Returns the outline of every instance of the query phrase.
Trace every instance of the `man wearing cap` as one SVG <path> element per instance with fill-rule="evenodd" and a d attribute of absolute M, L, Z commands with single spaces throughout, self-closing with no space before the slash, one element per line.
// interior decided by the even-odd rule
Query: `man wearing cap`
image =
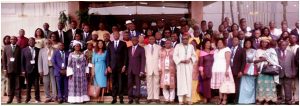
<path fill-rule="evenodd" d="M 125 23 L 126 27 L 127 26 L 129 34 L 130 37 L 137 36 L 139 36 L 141 33 L 135 29 L 135 27 L 134 22 L 133 24 L 131 20 L 127 20 Z"/>

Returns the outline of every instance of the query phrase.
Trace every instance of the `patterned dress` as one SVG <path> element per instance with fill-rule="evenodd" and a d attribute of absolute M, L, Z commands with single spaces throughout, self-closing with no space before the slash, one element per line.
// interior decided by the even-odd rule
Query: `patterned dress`
<path fill-rule="evenodd" d="M 72 76 L 72 77 L 68 79 L 68 102 L 71 103 L 80 103 L 91 100 L 87 94 L 87 78 L 86 74 L 89 71 L 87 61 L 85 55 L 83 54 L 78 55 L 73 52 L 69 56 L 68 63 L 67 76 L 73 75 Z"/>
<path fill-rule="evenodd" d="M 256 100 L 261 101 L 271 101 L 276 102 L 277 100 L 276 88 L 276 84 L 272 75 L 267 75 L 260 73 L 257 79 L 256 90 Z M 262 57 L 266 52 L 266 50 L 258 49 L 255 56 L 255 60 L 259 60 L 259 57 Z M 267 62 L 260 62 L 258 63 L 257 64 L 258 67 L 261 73 L 262 69 L 262 68 L 264 64 L 267 64 Z"/>

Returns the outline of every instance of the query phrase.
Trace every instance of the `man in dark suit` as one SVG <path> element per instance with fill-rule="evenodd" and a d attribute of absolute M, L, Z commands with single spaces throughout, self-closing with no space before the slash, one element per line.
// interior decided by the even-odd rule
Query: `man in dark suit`
<path fill-rule="evenodd" d="M 34 47 L 35 43 L 35 39 L 33 38 L 29 38 L 28 44 L 29 46 L 23 49 L 22 48 L 21 60 L 22 70 L 25 71 L 25 77 L 27 82 L 26 99 L 25 103 L 27 103 L 30 101 L 31 97 L 31 90 L 32 86 L 34 86 L 35 92 L 35 96 L 36 102 L 41 102 L 40 98 L 39 81 L 38 64 L 38 60 L 39 50 L 41 49 Z"/>
<path fill-rule="evenodd" d="M 120 102 L 122 104 L 124 103 L 123 98 L 123 92 L 122 75 L 124 74 L 126 66 L 127 60 L 127 47 L 126 43 L 120 40 L 119 39 L 120 36 L 118 32 L 114 32 L 113 35 L 115 40 L 108 44 L 107 55 L 107 59 L 108 72 L 111 73 L 112 81 L 112 93 L 113 101 L 110 103 L 115 104 L 117 101 L 117 96 L 119 96 Z"/>
<path fill-rule="evenodd" d="M 57 88 L 58 94 L 58 103 L 60 103 L 67 102 L 68 90 L 68 79 L 66 75 L 66 68 L 68 64 L 68 60 L 69 52 L 65 51 L 64 49 L 64 45 L 61 43 L 59 43 L 59 48 L 58 50 L 54 52 L 52 59 L 51 58 L 54 68 L 54 74 L 56 81 Z"/>
<path fill-rule="evenodd" d="M 139 104 L 140 92 L 140 78 L 143 74 L 144 76 L 145 68 L 145 52 L 144 48 L 138 45 L 138 37 L 132 37 L 132 40 L 133 46 L 129 47 L 128 54 L 128 73 L 128 88 L 129 104 L 132 104 L 133 102 L 134 97 L 135 99 L 136 104 Z M 133 91 L 133 86 L 135 85 L 136 87 L 136 91 Z M 132 83 L 135 82 L 134 84 Z"/>
<path fill-rule="evenodd" d="M 176 33 L 178 36 L 180 32 L 180 29 L 176 27 L 176 22 L 177 24 L 176 20 L 171 20 L 169 30 L 170 28 L 171 33 Z"/>
<path fill-rule="evenodd" d="M 68 43 L 75 39 L 75 34 L 81 34 L 83 31 L 81 29 L 77 28 L 77 22 L 75 21 L 71 21 L 70 25 L 70 29 L 66 32 L 67 34 L 67 38 L 68 38 L 66 42 Z M 65 45 L 65 49 L 67 50 L 70 48 L 66 46 Z M 83 38 L 82 35 L 81 38 Z"/>
<path fill-rule="evenodd" d="M 3 64 L 3 68 L 5 76 L 8 78 L 8 86 L 9 90 L 8 94 L 9 100 L 8 98 L 7 104 L 13 103 L 12 102 L 15 95 L 17 98 L 17 102 L 20 103 L 21 103 L 21 93 L 20 84 L 21 62 L 21 50 L 19 46 L 17 44 L 16 46 L 17 38 L 18 37 L 12 36 L 10 40 L 11 44 L 4 47 L 3 56 L 2 54 Z"/>
<path fill-rule="evenodd" d="M 136 30 L 135 25 L 135 24 L 130 21 L 131 22 L 125 24 L 128 26 L 129 32 L 128 30 L 129 33 L 130 38 L 131 37 L 135 36 L 139 36 L 141 33 L 140 32 Z"/>
<path fill-rule="evenodd" d="M 162 34 L 160 32 L 156 32 L 155 34 L 156 44 L 161 45 L 159 46 L 164 47 L 165 42 L 162 40 Z"/>
<path fill-rule="evenodd" d="M 236 89 L 236 93 L 234 94 L 234 98 L 232 98 L 236 104 L 238 101 L 239 91 L 240 79 L 243 74 L 243 72 L 246 62 L 246 51 L 238 45 L 240 44 L 239 39 L 238 37 L 233 37 L 233 46 L 231 48 L 231 68 L 234 79 Z"/>
<path fill-rule="evenodd" d="M 59 30 L 52 32 L 54 33 L 59 36 L 57 38 L 60 40 L 58 41 L 62 43 L 66 46 L 64 47 L 68 47 L 70 44 L 70 40 L 68 40 L 67 34 L 64 30 L 63 32 L 63 29 L 65 25 L 63 23 L 59 22 L 57 27 L 58 29 Z M 67 50 L 67 48 L 64 49 Z"/>
<path fill-rule="evenodd" d="M 277 50 L 277 54 L 280 66 L 282 67 L 282 69 L 279 74 L 280 79 L 282 88 L 284 89 L 284 93 L 285 103 L 291 105 L 292 103 L 292 84 L 293 80 L 295 80 L 296 73 L 295 69 L 294 58 L 295 60 L 294 54 L 293 52 L 286 49 L 288 45 L 288 42 L 286 41 L 282 41 L 280 44 L 280 49 Z"/>
<path fill-rule="evenodd" d="M 86 42 L 92 39 L 92 34 L 91 34 L 89 25 L 86 25 L 83 27 L 82 40 Z"/>
<path fill-rule="evenodd" d="M 299 22 L 296 22 L 295 24 L 296 28 L 291 31 L 291 34 L 296 35 L 298 38 L 299 40 Z"/>
<path fill-rule="evenodd" d="M 144 35 L 148 35 L 147 34 L 149 27 L 149 25 L 146 21 L 142 23 L 142 29 L 141 27 L 140 32 L 144 34 Z"/>
<path fill-rule="evenodd" d="M 173 33 L 171 36 L 172 40 L 171 38 L 172 42 L 172 46 L 174 49 L 176 45 L 180 43 L 178 41 L 178 37 L 177 33 Z"/>

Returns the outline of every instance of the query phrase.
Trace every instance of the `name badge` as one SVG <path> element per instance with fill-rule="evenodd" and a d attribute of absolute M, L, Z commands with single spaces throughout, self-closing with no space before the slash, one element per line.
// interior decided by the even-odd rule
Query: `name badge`
<path fill-rule="evenodd" d="M 62 66 L 63 69 L 65 66 L 65 64 L 63 62 L 61 66 Z"/>
<path fill-rule="evenodd" d="M 51 57 L 48 57 L 49 62 L 51 59 Z"/>
<path fill-rule="evenodd" d="M 31 64 L 35 64 L 35 61 L 33 60 L 30 61 Z"/>
<path fill-rule="evenodd" d="M 14 56 L 13 58 L 12 56 L 10 59 L 10 62 L 14 62 L 15 60 Z"/>
<path fill-rule="evenodd" d="M 91 67 L 91 69 L 93 65 L 94 64 L 90 63 L 89 62 L 88 67 Z"/>
<path fill-rule="evenodd" d="M 80 65 L 76 65 L 77 68 L 80 68 Z"/>

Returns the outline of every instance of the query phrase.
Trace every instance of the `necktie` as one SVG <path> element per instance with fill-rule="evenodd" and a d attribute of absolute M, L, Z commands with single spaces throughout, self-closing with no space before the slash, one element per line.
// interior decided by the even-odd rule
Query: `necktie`
<path fill-rule="evenodd" d="M 151 45 L 151 53 L 153 56 L 154 49 L 153 45 Z"/>
<path fill-rule="evenodd" d="M 13 54 L 15 50 L 15 45 L 13 45 L 12 48 Z"/>
<path fill-rule="evenodd" d="M 115 49 L 117 49 L 118 43 L 117 45 L 117 41 L 115 41 Z"/>
<path fill-rule="evenodd" d="M 285 59 L 285 52 L 286 51 L 282 50 L 282 59 Z"/>
<path fill-rule="evenodd" d="M 132 48 L 132 56 L 133 56 L 136 48 L 135 47 L 134 45 Z"/>
<path fill-rule="evenodd" d="M 64 43 L 64 40 L 63 33 L 64 32 L 60 31 L 61 42 Z"/>
<path fill-rule="evenodd" d="M 232 47 L 231 50 L 231 57 L 230 61 L 231 65 L 230 63 L 231 67 L 233 64 L 234 52 L 234 48 L 236 47 Z"/>
<path fill-rule="evenodd" d="M 131 35 L 134 36 L 135 36 L 134 33 L 134 31 L 131 31 Z"/>
<path fill-rule="evenodd" d="M 35 56 L 34 52 L 34 48 L 31 47 L 30 50 L 31 48 L 32 60 L 33 60 Z"/>
<path fill-rule="evenodd" d="M 86 40 L 88 36 L 88 33 L 86 33 L 85 38 Z"/>
<path fill-rule="evenodd" d="M 61 51 L 61 58 L 64 59 L 64 51 Z"/>
<path fill-rule="evenodd" d="M 48 59 L 50 57 L 51 59 L 51 50 L 52 49 L 48 48 Z M 48 65 L 51 66 L 52 66 L 52 64 L 51 60 L 48 60 Z"/>

